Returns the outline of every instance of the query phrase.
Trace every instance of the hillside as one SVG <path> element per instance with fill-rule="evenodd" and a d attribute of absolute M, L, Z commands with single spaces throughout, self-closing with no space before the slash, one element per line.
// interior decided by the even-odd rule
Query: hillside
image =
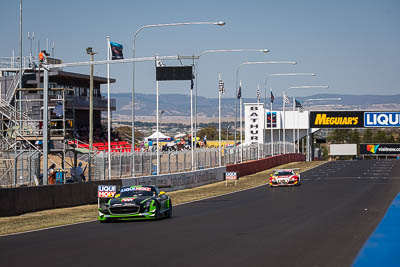
<path fill-rule="evenodd" d="M 350 95 L 328 94 L 318 94 L 312 96 L 295 98 L 307 108 L 316 109 L 319 107 L 325 109 L 340 109 L 344 110 L 355 109 L 376 109 L 389 110 L 400 109 L 400 95 Z M 162 94 L 159 98 L 159 109 L 165 112 L 162 116 L 190 116 L 190 96 L 182 94 Z M 148 116 L 155 115 L 156 103 L 155 104 L 156 96 L 153 94 L 143 94 L 137 93 L 135 99 L 136 103 L 136 107 L 135 111 L 137 116 Z M 199 95 L 197 106 L 199 116 L 210 117 L 218 117 L 218 98 L 207 98 Z M 117 100 L 117 110 L 114 115 L 131 115 L 131 94 L 127 93 L 110 94 Z M 235 117 L 235 98 L 222 98 L 222 112 L 225 117 Z M 341 98 L 341 101 L 319 102 L 304 102 L 308 99 L 320 99 L 323 98 Z M 282 108 L 282 97 L 276 96 L 273 108 L 279 110 Z M 256 98 L 244 98 L 242 103 L 256 103 Z M 335 106 L 317 106 L 317 105 L 335 104 Z M 261 98 L 261 103 L 265 100 Z M 267 101 L 269 106 L 269 97 Z"/>

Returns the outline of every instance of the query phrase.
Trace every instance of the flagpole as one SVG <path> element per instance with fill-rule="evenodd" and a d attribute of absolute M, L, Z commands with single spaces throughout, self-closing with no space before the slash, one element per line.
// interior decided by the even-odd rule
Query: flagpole
<path fill-rule="evenodd" d="M 240 105 L 239 109 L 240 115 L 240 132 L 241 148 L 241 163 L 243 160 L 243 146 L 242 129 L 242 97 L 240 97 Z M 240 82 L 240 89 L 241 87 L 241 80 Z"/>
<path fill-rule="evenodd" d="M 295 97 L 293 97 L 293 117 L 292 115 L 293 119 L 293 150 L 294 154 L 296 152 L 295 149 L 295 105 L 296 105 L 295 101 Z"/>
<path fill-rule="evenodd" d="M 111 64 L 107 63 L 107 124 L 108 140 L 107 138 L 108 144 L 108 179 L 111 180 L 111 121 L 110 102 L 110 65 Z M 110 38 L 111 37 L 107 36 L 107 59 L 109 62 L 110 58 Z"/>
<path fill-rule="evenodd" d="M 161 174 L 160 173 L 160 160 L 159 155 L 160 157 L 159 150 L 159 134 L 160 136 L 159 127 L 159 82 L 157 79 L 156 84 L 156 129 L 157 137 L 156 135 L 157 144 L 157 148 L 156 152 L 157 156 L 157 175 Z"/>
<path fill-rule="evenodd" d="M 299 145 L 300 143 L 300 133 L 299 135 L 300 131 L 300 122 L 299 124 L 300 117 L 300 113 L 302 112 L 299 112 L 299 119 L 297 125 L 297 153 L 300 153 Z"/>
<path fill-rule="evenodd" d="M 273 127 L 272 129 L 273 121 L 273 111 L 272 113 L 273 104 L 272 97 L 271 100 L 270 106 L 271 106 L 270 110 L 270 114 L 271 128 L 271 156 L 274 156 L 273 143 Z M 270 89 L 271 93 L 271 98 L 272 96 L 272 88 Z"/>
<path fill-rule="evenodd" d="M 285 99 L 286 95 L 285 97 L 285 92 L 283 92 L 283 100 L 282 98 L 283 104 L 283 129 L 282 127 L 283 131 L 283 154 L 287 153 L 286 152 L 285 136 Z"/>
<path fill-rule="evenodd" d="M 221 74 L 219 74 L 219 164 L 220 168 L 222 166 L 221 147 L 221 101 L 222 89 L 222 85 Z"/>

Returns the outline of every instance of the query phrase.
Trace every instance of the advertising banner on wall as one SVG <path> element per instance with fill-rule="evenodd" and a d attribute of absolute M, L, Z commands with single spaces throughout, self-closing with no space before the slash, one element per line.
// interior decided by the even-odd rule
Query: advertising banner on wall
<path fill-rule="evenodd" d="M 310 128 L 364 128 L 364 111 L 310 111 L 310 120 L 309 122 Z"/>
<path fill-rule="evenodd" d="M 262 103 L 258 104 L 247 104 L 246 102 L 245 107 L 245 145 L 255 144 L 259 144 L 264 142 L 264 137 L 263 132 L 265 120 L 264 122 L 264 111 Z"/>
<path fill-rule="evenodd" d="M 400 127 L 400 112 L 365 112 L 364 115 L 364 126 L 367 127 Z"/>
<path fill-rule="evenodd" d="M 266 128 L 276 128 L 277 126 L 277 112 L 267 112 L 266 115 L 267 116 L 266 121 Z"/>
<path fill-rule="evenodd" d="M 363 155 L 400 155 L 400 144 L 360 144 L 360 154 Z"/>

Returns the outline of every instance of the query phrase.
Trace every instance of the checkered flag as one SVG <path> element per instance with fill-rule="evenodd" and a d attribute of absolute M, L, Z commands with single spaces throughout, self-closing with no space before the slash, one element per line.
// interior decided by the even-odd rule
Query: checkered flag
<path fill-rule="evenodd" d="M 224 82 L 222 80 L 220 75 L 219 80 L 219 91 L 223 93 L 225 92 L 224 86 Z"/>
<path fill-rule="evenodd" d="M 305 111 L 304 110 L 304 108 L 300 102 L 301 101 L 295 100 L 295 107 L 300 109 L 298 110 L 301 112 Z"/>
<path fill-rule="evenodd" d="M 290 100 L 285 94 L 284 96 L 284 100 L 285 104 L 290 104 Z"/>

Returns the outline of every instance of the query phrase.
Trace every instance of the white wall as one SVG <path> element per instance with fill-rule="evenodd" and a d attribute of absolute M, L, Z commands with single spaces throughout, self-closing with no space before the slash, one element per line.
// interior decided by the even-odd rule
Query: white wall
<path fill-rule="evenodd" d="M 330 147 L 329 155 L 334 156 L 354 155 L 357 155 L 357 144 L 330 144 L 329 149 Z"/>

